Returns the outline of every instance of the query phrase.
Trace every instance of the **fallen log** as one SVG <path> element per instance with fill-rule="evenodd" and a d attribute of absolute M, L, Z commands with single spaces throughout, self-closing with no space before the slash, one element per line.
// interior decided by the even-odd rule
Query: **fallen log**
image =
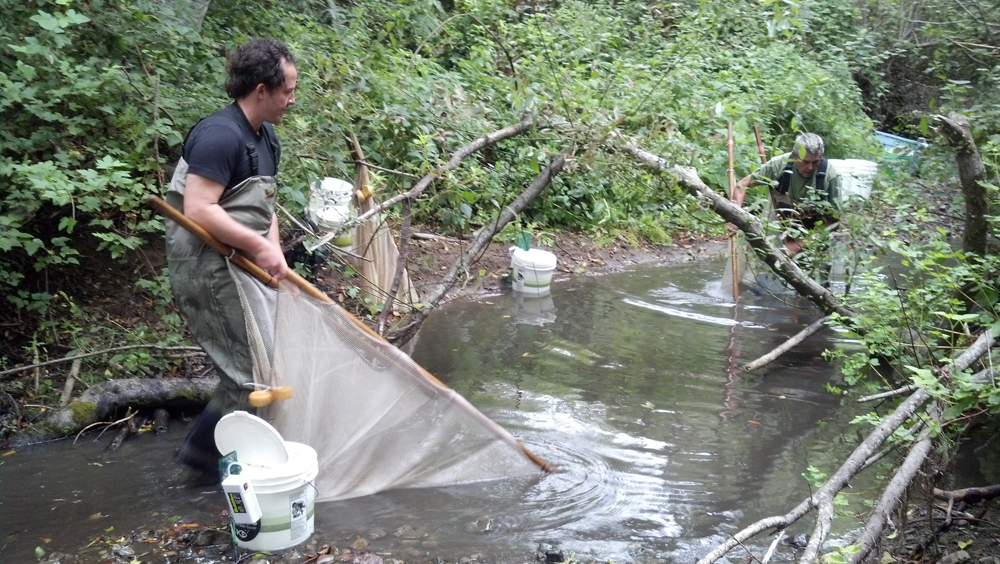
<path fill-rule="evenodd" d="M 183 379 L 178 377 L 158 379 L 132 379 L 107 381 L 93 386 L 64 408 L 55 410 L 18 436 L 11 446 L 18 446 L 71 435 L 92 424 L 100 421 L 117 411 L 125 408 L 142 409 L 152 409 L 166 405 L 205 405 L 210 399 L 218 383 L 218 378 Z"/>
<path fill-rule="evenodd" d="M 990 485 L 992 486 L 973 487 L 955 490 L 943 490 L 936 488 L 933 489 L 933 495 L 937 498 L 947 500 L 952 500 L 958 502 L 964 502 L 968 504 L 973 504 L 998 497 L 1000 497 L 1000 485 Z"/>

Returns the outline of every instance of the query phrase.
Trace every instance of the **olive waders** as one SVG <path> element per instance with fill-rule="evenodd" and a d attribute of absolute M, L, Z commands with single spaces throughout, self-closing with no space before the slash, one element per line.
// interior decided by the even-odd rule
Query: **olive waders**
<path fill-rule="evenodd" d="M 248 396 L 254 381 L 252 359 L 243 309 L 236 283 L 230 273 L 229 259 L 219 254 L 195 235 L 171 220 L 166 219 L 166 236 L 169 279 L 175 302 L 186 319 L 191 335 L 213 362 L 220 381 L 211 400 L 195 423 L 177 454 L 178 461 L 193 468 L 208 472 L 216 470 L 221 455 L 215 445 L 214 432 L 217 422 L 225 415 L 237 410 L 253 411 L 248 404 Z M 263 236 L 269 232 L 274 212 L 277 181 L 273 176 L 254 176 L 223 193 L 218 203 L 233 219 Z M 165 200 L 183 214 L 183 197 L 189 165 L 181 158 L 171 181 Z"/>

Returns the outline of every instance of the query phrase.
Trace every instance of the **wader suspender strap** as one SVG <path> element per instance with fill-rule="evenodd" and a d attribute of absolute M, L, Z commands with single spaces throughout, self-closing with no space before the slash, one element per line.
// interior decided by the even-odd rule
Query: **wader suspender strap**
<path fill-rule="evenodd" d="M 251 169 L 251 177 L 258 176 L 258 154 L 254 143 L 247 143 L 245 146 Z M 280 146 L 276 145 L 269 137 L 269 124 L 262 125 L 263 136 L 272 148 L 275 170 L 277 168 L 280 157 Z M 223 122 L 236 133 L 238 137 L 242 137 L 242 132 L 237 124 L 231 120 L 227 119 Z M 182 155 L 183 153 L 183 148 L 194 128 L 193 126 L 186 135 L 182 147 Z M 206 118 L 201 118 L 198 123 L 199 123 Z"/>
<path fill-rule="evenodd" d="M 828 164 L 828 159 L 824 156 L 820 162 L 816 171 L 815 189 L 823 195 L 823 199 L 830 202 L 830 194 L 826 191 L 825 180 Z M 794 171 L 794 162 L 788 162 L 779 176 L 777 191 L 783 195 L 789 192 L 791 178 Z"/>

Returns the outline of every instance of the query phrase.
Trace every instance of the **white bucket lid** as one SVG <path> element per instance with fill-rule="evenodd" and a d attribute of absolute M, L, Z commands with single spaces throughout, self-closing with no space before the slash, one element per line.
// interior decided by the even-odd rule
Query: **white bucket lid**
<path fill-rule="evenodd" d="M 331 197 L 339 200 L 341 198 L 346 197 L 348 201 L 353 193 L 354 187 L 352 183 L 345 180 L 330 177 L 326 177 L 318 182 L 314 182 L 312 187 L 314 191 L 321 191 L 324 196 Z"/>
<path fill-rule="evenodd" d="M 237 411 L 223 416 L 216 426 L 214 434 L 216 446 L 223 455 L 236 451 L 238 462 L 260 466 L 274 467 L 286 464 L 289 459 L 289 451 L 285 442 L 277 430 L 263 419 L 244 411 Z"/>
<path fill-rule="evenodd" d="M 511 247 L 512 260 L 519 265 L 533 268 L 544 269 L 555 269 L 557 262 L 557 258 L 553 253 L 539 249 L 533 248 L 526 251 L 518 247 Z"/>

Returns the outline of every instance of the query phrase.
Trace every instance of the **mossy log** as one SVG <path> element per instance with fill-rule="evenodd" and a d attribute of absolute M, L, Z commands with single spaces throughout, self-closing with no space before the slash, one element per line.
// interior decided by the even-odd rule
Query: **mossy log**
<path fill-rule="evenodd" d="M 181 378 L 163 378 L 159 379 L 132 379 L 112 380 L 93 386 L 63 408 L 52 410 L 47 416 L 19 435 L 11 446 L 28 444 L 72 435 L 90 425 L 113 417 L 115 413 L 127 408 L 153 410 L 159 407 L 182 406 L 202 406 L 208 403 L 218 383 L 218 378 L 185 379 Z"/>

